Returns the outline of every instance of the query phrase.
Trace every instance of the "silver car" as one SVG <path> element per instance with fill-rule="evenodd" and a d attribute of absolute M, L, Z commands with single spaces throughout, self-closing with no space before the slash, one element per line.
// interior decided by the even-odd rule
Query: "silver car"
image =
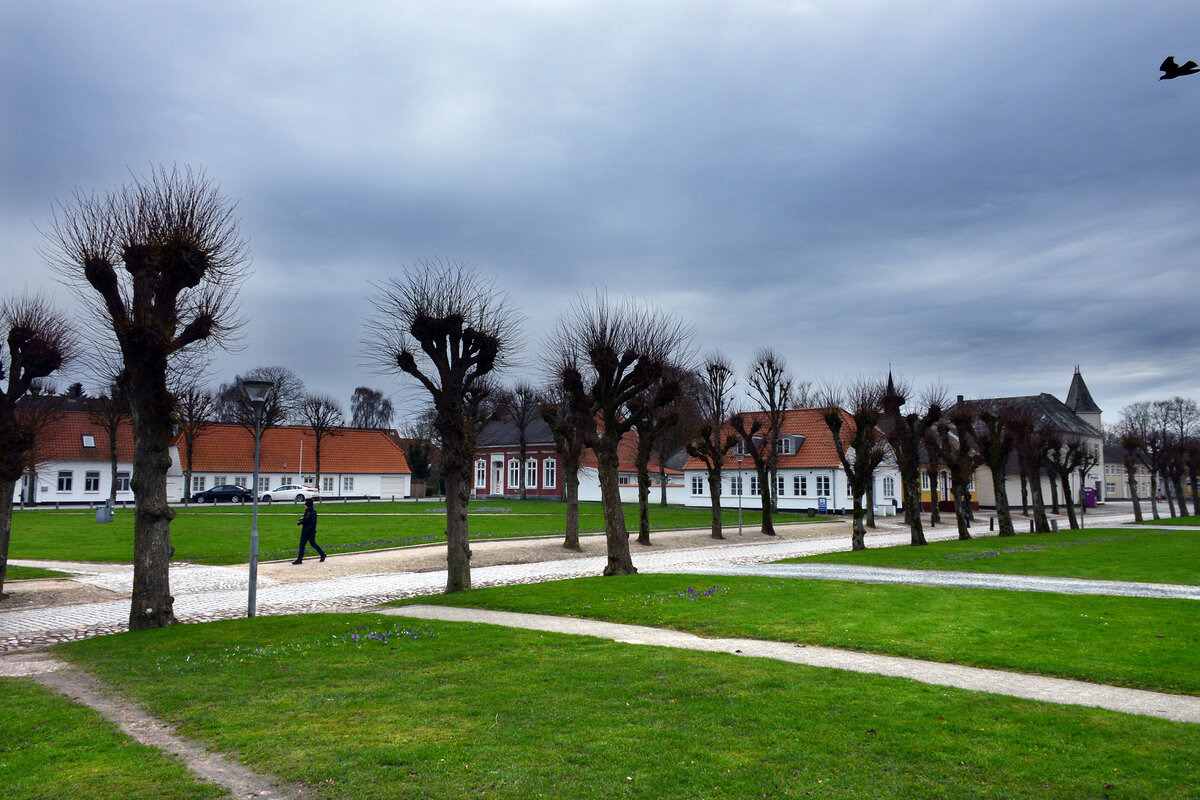
<path fill-rule="evenodd" d="M 301 485 L 289 484 L 280 486 L 263 493 L 260 498 L 261 502 L 271 503 L 277 500 L 283 502 L 303 502 L 309 499 L 320 500 L 320 493 L 314 488 Z"/>

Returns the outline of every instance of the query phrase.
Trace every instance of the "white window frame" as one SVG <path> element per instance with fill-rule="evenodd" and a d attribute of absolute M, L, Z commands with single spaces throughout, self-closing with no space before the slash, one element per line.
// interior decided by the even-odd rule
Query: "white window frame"
<path fill-rule="evenodd" d="M 192 494 L 204 491 L 205 489 L 206 476 L 202 475 L 193 475 L 192 480 Z"/>
<path fill-rule="evenodd" d="M 703 476 L 694 475 L 692 478 L 692 490 L 691 492 L 693 496 L 703 496 L 703 489 L 705 481 Z"/>
<path fill-rule="evenodd" d="M 792 447 L 793 445 L 792 437 L 784 436 L 775 440 L 775 450 L 777 455 L 792 455 L 793 453 Z"/>
<path fill-rule="evenodd" d="M 118 493 L 131 491 L 131 473 L 128 471 L 118 471 L 116 477 L 116 489 Z"/>
<path fill-rule="evenodd" d="M 739 496 L 743 494 L 743 483 L 742 476 L 740 474 L 731 476 L 730 481 L 730 494 L 734 496 Z"/>
<path fill-rule="evenodd" d="M 66 470 L 59 470 L 57 476 L 57 492 L 71 492 L 73 488 L 73 472 Z"/>
<path fill-rule="evenodd" d="M 487 461 L 484 459 L 477 459 L 475 463 L 475 488 L 480 489 L 486 488 L 487 476 Z"/>
<path fill-rule="evenodd" d="M 930 491 L 930 478 L 927 470 L 922 469 L 920 472 L 921 480 L 921 487 L 922 491 Z"/>
<path fill-rule="evenodd" d="M 257 491 L 261 493 L 270 490 L 270 477 L 260 475 L 258 479 L 258 484 Z"/>
<path fill-rule="evenodd" d="M 549 457 L 543 460 L 543 489 L 557 489 L 557 460 L 553 457 Z"/>
<path fill-rule="evenodd" d="M 793 476 L 793 496 L 800 496 L 801 476 L 795 475 L 797 476 Z"/>
<path fill-rule="evenodd" d="M 886 498 L 895 498 L 895 481 L 894 477 L 889 475 L 890 476 L 884 476 L 882 482 L 882 496 Z"/>
<path fill-rule="evenodd" d="M 354 490 L 354 477 L 350 476 L 343 476 L 342 481 L 342 490 L 343 494 L 355 491 Z"/>
<path fill-rule="evenodd" d="M 85 471 L 84 492 L 99 492 L 101 477 L 99 471 Z"/>
<path fill-rule="evenodd" d="M 508 481 L 507 485 L 509 489 L 519 489 L 520 479 L 520 464 L 519 460 L 515 458 L 511 458 L 508 462 Z"/>
<path fill-rule="evenodd" d="M 90 434 L 82 434 L 82 446 L 86 448 L 95 448 L 96 444 L 94 435 Z"/>
<path fill-rule="evenodd" d="M 735 456 L 746 456 L 748 454 L 745 448 L 744 440 L 738 437 L 730 453 Z"/>
<path fill-rule="evenodd" d="M 759 478 L 756 472 L 749 476 L 750 491 L 749 492 L 750 496 L 759 496 L 761 495 L 759 483 Z"/>
<path fill-rule="evenodd" d="M 324 493 L 333 494 L 335 487 L 335 479 L 331 476 L 322 476 L 322 484 L 321 491 Z"/>
<path fill-rule="evenodd" d="M 832 493 L 832 484 L 830 476 L 826 475 L 818 475 L 816 478 L 816 497 L 830 497 Z"/>
<path fill-rule="evenodd" d="M 807 476 L 799 476 L 800 486 L 800 496 L 808 496 L 807 491 Z"/>
<path fill-rule="evenodd" d="M 526 462 L 526 473 L 525 477 L 527 489 L 538 489 L 538 464 L 535 458 L 529 457 Z"/>

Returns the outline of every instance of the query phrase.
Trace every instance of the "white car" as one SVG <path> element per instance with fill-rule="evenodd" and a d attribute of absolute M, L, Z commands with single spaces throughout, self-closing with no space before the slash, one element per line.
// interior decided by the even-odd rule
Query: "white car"
<path fill-rule="evenodd" d="M 261 502 L 271 503 L 276 500 L 284 502 L 302 502 L 309 499 L 320 500 L 320 494 L 316 489 L 306 486 L 290 484 L 280 486 L 263 493 L 260 498 Z"/>

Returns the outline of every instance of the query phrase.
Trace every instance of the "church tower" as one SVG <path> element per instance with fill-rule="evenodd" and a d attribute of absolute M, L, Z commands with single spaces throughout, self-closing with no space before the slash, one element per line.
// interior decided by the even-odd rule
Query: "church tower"
<path fill-rule="evenodd" d="M 1101 432 L 1101 410 L 1094 401 L 1081 375 L 1080 370 L 1077 365 L 1072 379 L 1065 403 L 1075 414 Z"/>

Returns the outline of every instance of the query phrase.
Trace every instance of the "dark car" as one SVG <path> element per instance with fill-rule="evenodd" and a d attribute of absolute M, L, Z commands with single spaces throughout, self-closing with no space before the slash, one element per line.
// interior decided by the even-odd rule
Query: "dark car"
<path fill-rule="evenodd" d="M 240 503 L 253 501 L 253 495 L 248 489 L 234 485 L 219 485 L 192 495 L 191 500 L 197 503 L 214 503 L 225 502 Z"/>

